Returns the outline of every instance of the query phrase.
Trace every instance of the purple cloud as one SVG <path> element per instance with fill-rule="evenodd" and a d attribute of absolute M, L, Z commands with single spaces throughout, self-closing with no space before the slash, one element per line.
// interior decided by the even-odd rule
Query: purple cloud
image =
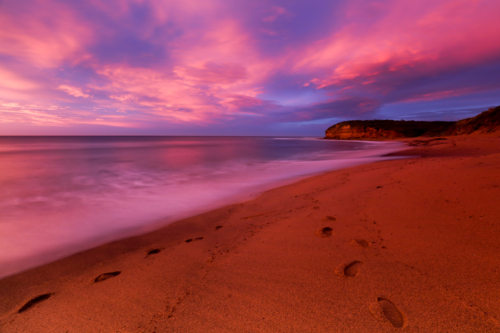
<path fill-rule="evenodd" d="M 25 0 L 22 5 L 13 1 L 0 3 L 0 78 L 0 130 L 9 134 L 68 134 L 130 134 L 211 134 L 302 134 L 320 135 L 329 122 L 351 119 L 393 118 L 446 119 L 498 104 L 500 57 L 500 26 L 496 24 L 500 3 L 490 0 L 468 2 L 453 0 L 426 0 L 410 3 L 393 0 L 372 1 L 316 1 L 305 3 L 274 1 L 237 3 L 192 0 L 181 2 L 119 0 L 62 3 L 54 0 Z"/>

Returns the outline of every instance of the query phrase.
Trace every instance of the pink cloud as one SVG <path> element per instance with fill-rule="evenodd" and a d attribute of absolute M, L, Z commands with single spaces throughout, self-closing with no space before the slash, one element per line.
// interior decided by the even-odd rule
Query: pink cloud
<path fill-rule="evenodd" d="M 220 83 L 224 84 L 236 82 L 248 78 L 247 69 L 240 64 L 230 63 L 217 64 L 212 62 L 207 62 L 199 67 L 188 66 L 184 67 L 180 67 L 175 71 L 179 76 L 201 84 Z"/>
<path fill-rule="evenodd" d="M 240 112 L 239 107 L 252 106 L 264 103 L 259 99 L 253 97 L 259 92 L 254 89 L 245 89 L 245 85 L 240 85 L 238 81 L 246 78 L 246 72 L 243 67 L 236 65 L 227 65 L 215 66 L 211 64 L 207 68 L 183 70 L 178 69 L 173 72 L 177 75 L 163 75 L 155 70 L 124 67 L 108 67 L 95 69 L 98 73 L 109 78 L 109 84 L 88 87 L 94 91 L 99 91 L 109 96 L 115 102 L 111 102 L 105 106 L 121 110 L 125 108 L 156 116 L 165 120 L 183 122 L 212 122 L 219 118 L 227 116 L 235 112 Z M 213 83 L 211 86 L 203 88 L 197 85 Z M 221 75 L 215 75 L 214 71 L 219 71 Z M 228 90 L 236 93 L 228 94 Z"/>
<path fill-rule="evenodd" d="M 26 7 L 12 15 L 5 9 L 6 3 L 2 4 L 4 8 L 0 13 L 0 34 L 0 43 L 3 53 L 29 62 L 35 66 L 43 68 L 58 66 L 63 61 L 73 61 L 85 56 L 84 45 L 92 39 L 93 33 L 89 26 L 80 21 L 73 8 L 66 4 L 50 0 L 44 1 L 33 1 Z"/>
<path fill-rule="evenodd" d="M 312 43 L 298 57 L 293 70 L 297 72 L 314 71 L 330 68 L 323 76 L 312 81 L 319 89 L 359 77 L 372 77 L 380 74 L 380 69 L 385 66 L 384 72 L 394 72 L 416 67 L 423 71 L 432 72 L 470 63 L 483 61 L 500 55 L 500 25 L 496 24 L 496 13 L 500 12 L 500 3 L 486 0 L 468 1 L 445 0 L 412 2 L 384 1 L 384 11 L 380 18 L 374 22 L 369 17 L 374 13 L 358 10 L 364 8 L 359 1 L 350 2 L 345 10 L 353 24 L 347 24 L 340 30 L 321 40 Z"/>
<path fill-rule="evenodd" d="M 214 23 L 209 30 L 197 33 L 191 32 L 175 41 L 170 50 L 172 61 L 175 65 L 172 69 L 159 67 L 151 68 L 139 68 L 122 64 L 104 65 L 97 62 L 92 63 L 94 71 L 107 79 L 106 83 L 88 84 L 87 89 L 107 95 L 113 102 L 102 102 L 104 106 L 120 109 L 136 110 L 175 122 L 211 122 L 225 117 L 233 112 L 238 112 L 231 103 L 226 103 L 228 93 L 253 98 L 260 92 L 259 82 L 264 81 L 274 64 L 266 59 L 260 60 L 257 52 L 247 45 L 252 42 L 250 36 L 240 28 L 234 20 L 223 20 Z"/>
<path fill-rule="evenodd" d="M 91 108 L 96 116 L 74 117 L 63 117 L 58 120 L 69 125 L 76 123 L 88 124 L 106 119 L 107 115 L 102 115 L 103 109 L 116 109 L 124 123 L 134 121 L 128 111 L 126 118 L 123 110 L 149 115 L 151 120 L 174 122 L 212 122 L 238 111 L 235 103 L 227 102 L 227 96 L 232 94 L 253 99 L 261 90 L 259 82 L 263 82 L 273 66 L 272 60 L 264 59 L 253 47 L 252 35 L 245 31 L 238 21 L 229 17 L 222 19 L 216 17 L 224 10 L 223 4 L 216 2 L 185 1 L 176 3 L 151 0 L 147 4 L 142 1 L 90 1 L 94 11 L 132 28 L 141 38 L 148 40 L 156 30 L 168 22 L 196 21 L 198 17 L 202 18 L 200 29 L 186 29 L 182 35 L 171 41 L 166 41 L 163 47 L 169 52 L 173 66 L 154 66 L 146 68 L 120 63 L 108 64 L 92 54 L 89 48 L 96 41 L 96 37 L 111 38 L 116 31 L 98 21 L 84 21 L 75 7 L 37 0 L 32 2 L 31 12 L 17 15 L 0 14 L 0 23 L 10 28 L 0 32 L 0 43 L 3 53 L 25 62 L 29 66 L 44 69 L 51 69 L 66 64 L 79 65 L 84 64 L 105 80 L 94 80 L 81 84 L 62 79 L 53 80 L 52 86 L 41 85 L 31 79 L 23 72 L 14 72 L 0 69 L 0 97 L 27 104 L 32 100 L 37 100 L 47 106 L 50 98 L 66 103 L 71 102 L 72 98 L 87 99 L 100 108 Z M 131 26 L 128 19 L 138 5 L 148 5 L 153 18 L 139 27 Z M 31 113 L 18 111 L 17 118 L 26 117 L 28 123 L 32 118 Z M 277 7 L 273 9 L 278 16 L 286 12 Z M 57 91 L 63 91 L 65 95 L 57 95 Z"/>
<path fill-rule="evenodd" d="M 239 114 L 255 115 L 259 116 L 263 116 L 267 112 L 274 109 L 277 109 L 279 106 L 275 103 L 246 95 L 231 94 L 231 95 L 226 96 L 226 98 L 219 103 L 232 112 Z"/>
<path fill-rule="evenodd" d="M 68 94 L 75 97 L 81 97 L 86 98 L 90 97 L 90 95 L 83 93 L 83 92 L 80 88 L 68 86 L 66 85 L 62 85 L 57 88 L 64 91 Z"/>
<path fill-rule="evenodd" d="M 251 115 L 274 117 L 274 112 L 296 108 L 300 119 L 364 113 L 379 109 L 383 103 L 428 101 L 463 96 L 480 88 L 440 86 L 409 88 L 389 101 L 383 100 L 406 84 L 494 61 L 500 57 L 500 27 L 497 23 L 500 2 L 491 0 L 426 0 L 407 2 L 392 0 L 370 1 L 358 0 L 333 2 L 333 6 L 314 2 L 307 6 L 291 3 L 285 8 L 272 1 L 262 3 L 229 5 L 223 1 L 93 0 L 82 2 L 61 2 L 53 0 L 28 0 L 29 7 L 4 2 L 0 16 L 0 60 L 0 98 L 4 104 L 1 110 L 4 120 L 37 124 L 102 124 L 107 126 L 146 127 L 152 124 L 213 124 Z M 302 11 L 315 7 L 315 11 L 301 17 Z"/>
<path fill-rule="evenodd" d="M 0 123 L 25 123 L 33 125 L 50 126 L 59 126 L 64 125 L 67 123 L 64 118 L 57 114 L 58 107 L 56 106 L 49 107 L 45 106 L 29 105 L 23 105 L 16 103 L 5 102 L 0 100 Z"/>
<path fill-rule="evenodd" d="M 0 98 L 5 99 L 23 99 L 29 96 L 29 94 L 31 91 L 40 87 L 38 83 L 28 78 L 23 77 L 23 75 L 16 72 L 0 66 Z"/>

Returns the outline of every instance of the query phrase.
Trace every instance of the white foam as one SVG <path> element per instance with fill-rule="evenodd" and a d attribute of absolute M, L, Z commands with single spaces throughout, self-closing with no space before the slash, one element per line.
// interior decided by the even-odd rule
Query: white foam
<path fill-rule="evenodd" d="M 266 162 L 228 162 L 215 170 L 201 165 L 174 172 L 139 172 L 135 170 L 120 169 L 118 164 L 115 169 L 102 171 L 97 178 L 83 175 L 76 176 L 70 181 L 78 190 L 68 185 L 67 191 L 45 192 L 41 191 L 39 195 L 24 195 L 6 197 L 0 201 L 0 207 L 5 213 L 0 225 L 0 278 L 26 270 L 114 240 L 151 231 L 178 220 L 230 204 L 250 199 L 266 190 L 293 182 L 310 175 L 385 159 L 383 155 L 403 149 L 404 145 L 397 143 L 378 143 L 368 150 L 346 151 L 324 154 L 312 160 L 305 161 L 294 159 Z"/>

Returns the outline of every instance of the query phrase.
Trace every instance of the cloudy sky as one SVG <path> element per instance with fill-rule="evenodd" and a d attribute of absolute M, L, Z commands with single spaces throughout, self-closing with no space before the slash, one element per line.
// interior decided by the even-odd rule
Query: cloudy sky
<path fill-rule="evenodd" d="M 342 120 L 357 119 L 455 120 L 473 116 L 491 106 L 500 105 L 500 0 L 311 0 L 307 1 L 289 0 L 92 0 L 78 1 L 56 0 L 0 0 L 0 135 L 103 135 L 306 135 L 321 136 L 327 127 Z"/>

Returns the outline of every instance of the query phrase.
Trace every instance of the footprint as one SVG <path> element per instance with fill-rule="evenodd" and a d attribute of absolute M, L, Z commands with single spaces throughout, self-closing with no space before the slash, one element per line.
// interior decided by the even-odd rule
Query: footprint
<path fill-rule="evenodd" d="M 344 271 L 344 275 L 348 277 L 354 277 L 357 275 L 358 275 L 360 269 L 363 264 L 363 262 L 359 261 L 354 261 L 345 266 Z"/>
<path fill-rule="evenodd" d="M 185 241 L 187 243 L 191 243 L 193 241 L 197 240 L 201 240 L 204 238 L 202 237 L 197 237 L 194 239 L 190 238 Z"/>
<path fill-rule="evenodd" d="M 351 244 L 356 245 L 358 245 L 362 247 L 366 247 L 365 248 L 370 246 L 370 245 L 366 240 L 362 239 L 353 239 L 351 242 Z"/>
<path fill-rule="evenodd" d="M 193 239 L 188 239 L 184 241 L 187 243 L 198 240 L 202 240 L 204 238 L 202 237 L 197 237 Z"/>
<path fill-rule="evenodd" d="M 370 312 L 375 316 L 377 320 L 386 322 L 390 322 L 395 328 L 400 328 L 404 327 L 405 323 L 405 317 L 394 304 L 393 302 L 386 298 L 382 297 L 378 297 L 377 300 L 378 303 L 372 303 L 370 306 Z"/>
<path fill-rule="evenodd" d="M 29 301 L 18 310 L 18 313 L 21 313 L 27 310 L 33 306 L 41 302 L 46 300 L 52 296 L 54 294 L 52 293 L 46 293 L 48 294 L 43 294 L 38 296 L 34 298 Z"/>
<path fill-rule="evenodd" d="M 274 211 L 270 211 L 263 213 L 255 215 L 244 217 L 240 218 L 243 220 L 245 220 L 249 219 L 263 216 L 268 214 L 271 213 L 275 212 L 275 209 Z"/>
<path fill-rule="evenodd" d="M 330 237 L 332 234 L 332 230 L 334 230 L 330 227 L 322 227 L 316 231 L 316 235 L 320 237 Z"/>
<path fill-rule="evenodd" d="M 162 249 L 156 248 L 157 249 L 152 249 L 148 251 L 147 252 L 146 254 L 147 256 L 160 253 Z"/>
<path fill-rule="evenodd" d="M 94 279 L 94 283 L 100 282 L 108 279 L 114 277 L 118 276 L 121 272 L 122 271 L 114 271 L 116 272 L 111 272 L 102 274 L 97 277 Z"/>
<path fill-rule="evenodd" d="M 326 216 L 321 220 L 326 221 L 336 221 L 337 219 L 335 217 L 331 216 Z"/>

